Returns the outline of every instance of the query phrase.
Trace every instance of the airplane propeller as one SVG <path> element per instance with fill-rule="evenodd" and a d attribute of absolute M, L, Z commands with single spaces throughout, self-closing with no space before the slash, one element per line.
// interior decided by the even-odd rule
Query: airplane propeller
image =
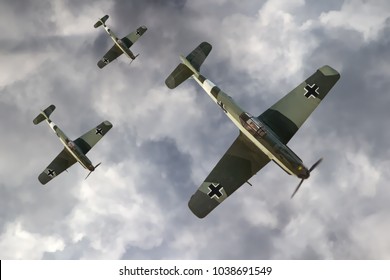
<path fill-rule="evenodd" d="M 86 180 L 93 171 L 90 171 L 86 177 L 85 180 Z M 97 164 L 94 168 L 95 170 L 101 163 L 101 162 Z"/>
<path fill-rule="evenodd" d="M 315 162 L 309 170 L 309 173 L 311 173 L 311 171 L 312 171 L 322 162 L 323 158 L 321 158 L 316 162 Z M 302 184 L 305 179 L 303 178 L 299 183 L 298 185 L 291 196 L 291 198 L 293 198 L 297 191 L 298 191 Z"/>
<path fill-rule="evenodd" d="M 140 55 L 138 54 L 134 57 L 135 58 L 131 60 L 129 64 L 130 66 L 134 60 Z"/>

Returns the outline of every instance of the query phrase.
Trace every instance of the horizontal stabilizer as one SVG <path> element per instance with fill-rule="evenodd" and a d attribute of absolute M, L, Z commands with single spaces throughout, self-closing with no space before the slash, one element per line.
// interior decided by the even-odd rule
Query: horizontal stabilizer
<path fill-rule="evenodd" d="M 200 71 L 200 67 L 203 63 L 206 58 L 210 52 L 212 48 L 211 44 L 210 44 L 207 42 L 202 42 L 196 49 L 189 54 L 186 58 L 193 66 L 197 71 Z"/>
<path fill-rule="evenodd" d="M 167 78 L 165 81 L 165 85 L 166 84 L 168 88 L 173 89 L 177 87 L 179 85 L 184 81 L 190 77 L 193 73 L 189 68 L 184 65 L 185 64 L 180 63 L 174 70 Z"/>
<path fill-rule="evenodd" d="M 99 19 L 99 21 L 97 21 L 94 25 L 95 28 L 98 28 L 99 27 L 106 22 L 109 17 L 110 16 L 106 15 L 105 16 Z"/>
<path fill-rule="evenodd" d="M 38 124 L 43 121 L 43 120 L 48 119 L 51 114 L 55 109 L 56 108 L 55 105 L 50 105 L 50 106 L 40 113 L 33 121 L 34 124 Z"/>
<path fill-rule="evenodd" d="M 168 88 L 173 89 L 179 85 L 194 74 L 198 74 L 200 67 L 210 52 L 213 47 L 207 42 L 202 42 L 199 46 L 192 51 L 185 59 L 182 56 L 181 58 L 184 63 L 180 63 L 174 70 L 167 78 L 165 82 Z"/>

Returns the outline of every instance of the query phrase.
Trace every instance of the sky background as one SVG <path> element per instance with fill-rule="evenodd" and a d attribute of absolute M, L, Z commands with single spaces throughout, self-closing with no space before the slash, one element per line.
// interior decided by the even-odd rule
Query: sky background
<path fill-rule="evenodd" d="M 148 1 L 2 0 L 0 6 L 0 259 L 390 259 L 390 134 L 389 130 L 390 84 L 390 1 L 335 0 L 327 1 L 302 0 L 192 1 L 179 0 Z M 186 207 L 189 199 L 238 135 L 238 129 L 191 79 L 172 91 L 163 82 L 179 62 L 179 54 L 186 55 L 202 41 L 208 41 L 214 47 L 200 70 L 251 114 L 258 116 L 325 63 L 341 72 L 341 79 L 288 145 L 310 166 L 321 156 L 324 160 L 291 201 L 290 196 L 299 181 L 271 162 L 250 180 L 252 187 L 246 184 L 204 219 L 199 219 Z M 32 119 L 51 103 L 58 107 L 50 118 L 71 138 L 76 138 L 104 120 L 112 121 L 114 127 L 88 155 L 94 164 L 103 163 L 86 181 L 87 171 L 77 164 L 43 187 L 36 178 L 62 149 L 62 144 L 45 123 L 33 126 Z M 113 43 L 102 28 L 94 29 L 93 24 L 105 14 L 111 15 L 106 24 L 121 38 L 143 24 L 149 29 L 131 49 L 140 56 L 131 64 L 123 55 L 102 70 L 95 65 Z"/>

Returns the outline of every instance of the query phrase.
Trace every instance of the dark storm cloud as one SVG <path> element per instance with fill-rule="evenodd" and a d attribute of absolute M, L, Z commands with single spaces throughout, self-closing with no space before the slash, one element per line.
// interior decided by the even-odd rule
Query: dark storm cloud
<path fill-rule="evenodd" d="M 145 156 L 145 159 L 149 161 L 160 169 L 160 175 L 169 178 L 169 182 L 174 182 L 178 185 L 172 187 L 175 189 L 189 181 L 188 180 L 190 175 L 191 165 L 191 160 L 189 156 L 179 151 L 176 143 L 171 139 L 162 139 L 157 141 L 149 141 L 144 143 L 137 152 L 139 157 Z"/>
<path fill-rule="evenodd" d="M 55 22 L 50 19 L 53 14 L 53 2 L 45 0 L 29 1 L 20 0 L 14 1 L 5 0 L 1 4 L 3 11 L 8 11 L 7 16 L 2 18 L 8 20 L 8 21 L 4 23 L 3 27 L 6 31 L 6 33 L 11 32 L 15 32 L 15 35 L 19 37 L 32 37 L 33 34 L 46 33 L 51 33 L 56 27 Z"/>
<path fill-rule="evenodd" d="M 152 196 L 165 202 L 161 207 L 161 211 L 166 211 L 172 208 L 177 202 L 178 197 L 185 204 L 189 193 L 192 189 L 193 183 L 190 178 L 192 162 L 189 155 L 179 150 L 173 139 L 167 138 L 162 139 L 145 141 L 137 149 L 135 141 L 136 135 L 133 134 L 128 140 L 117 138 L 112 140 L 108 152 L 112 155 L 110 161 L 118 163 L 122 162 L 124 157 L 132 157 L 145 167 L 140 171 L 142 180 L 139 184 L 143 196 L 147 197 Z M 186 206 L 181 203 L 180 207 Z M 174 209 L 179 208 L 176 205 Z"/>
<path fill-rule="evenodd" d="M 318 17 L 322 14 L 335 10 L 340 10 L 343 4 L 343 1 L 336 0 L 332 0 L 325 2 L 320 3 L 315 1 L 316 0 L 305 0 L 305 4 L 304 9 L 300 8 L 295 11 L 297 15 L 302 15 L 303 18 L 307 19 L 307 15 L 311 15 L 308 17 L 313 18 Z"/>

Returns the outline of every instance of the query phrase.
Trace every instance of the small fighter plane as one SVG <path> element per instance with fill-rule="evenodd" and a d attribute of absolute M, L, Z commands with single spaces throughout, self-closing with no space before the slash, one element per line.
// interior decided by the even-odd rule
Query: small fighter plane
<path fill-rule="evenodd" d="M 41 183 L 45 184 L 73 165 L 74 163 L 78 162 L 86 169 L 90 171 L 86 178 L 100 165 L 100 163 L 94 166 L 86 155 L 91 148 L 114 126 L 108 121 L 103 122 L 80 137 L 73 141 L 68 138 L 65 134 L 56 124 L 51 121 L 49 117 L 56 107 L 51 105 L 41 112 L 32 122 L 36 125 L 45 120 L 59 138 L 64 146 L 64 148 L 59 154 L 39 176 L 38 178 Z"/>
<path fill-rule="evenodd" d="M 320 68 L 313 74 L 294 89 L 259 116 L 255 117 L 238 106 L 233 99 L 212 82 L 199 73 L 200 67 L 210 52 L 212 47 L 208 42 L 203 42 L 186 57 L 180 56 L 182 61 L 167 78 L 165 82 L 169 89 L 175 88 L 188 78 L 192 77 L 218 105 L 229 118 L 240 130 L 240 134 L 191 198 L 188 204 L 190 209 L 197 217 L 202 218 L 206 216 L 235 191 L 246 182 L 251 185 L 248 180 L 271 160 L 278 165 L 290 175 L 294 175 L 301 179 L 291 197 L 295 195 L 304 180 L 309 178 L 311 172 L 322 160 L 318 160 L 312 167 L 307 168 L 302 161 L 287 145 L 289 141 L 340 78 L 340 74 L 334 69 L 327 65 Z"/>
<path fill-rule="evenodd" d="M 141 26 L 131 33 L 125 37 L 121 39 L 118 38 L 105 23 L 110 16 L 106 15 L 99 19 L 94 25 L 95 29 L 102 25 L 106 31 L 111 38 L 115 43 L 113 47 L 105 54 L 101 60 L 99 60 L 97 64 L 100 69 L 104 67 L 117 58 L 123 53 L 124 53 L 130 58 L 131 62 L 139 55 L 138 53 L 135 57 L 130 48 L 144 33 L 148 29 L 144 26 Z"/>

